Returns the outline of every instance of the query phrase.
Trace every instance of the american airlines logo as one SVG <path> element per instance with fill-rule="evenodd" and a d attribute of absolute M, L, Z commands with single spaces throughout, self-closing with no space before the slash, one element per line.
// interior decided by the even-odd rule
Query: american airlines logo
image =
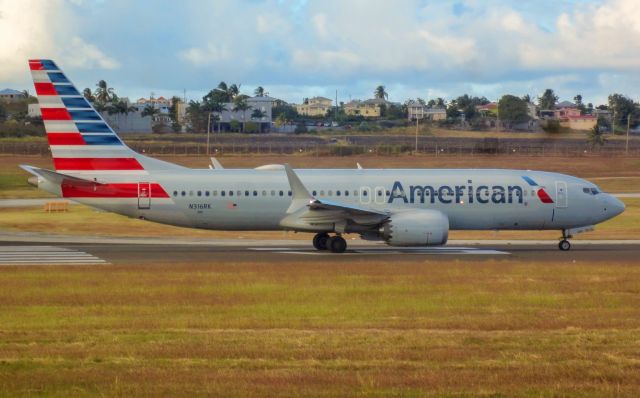
<path fill-rule="evenodd" d="M 426 185 L 410 185 L 407 192 L 400 181 L 395 181 L 389 195 L 388 203 L 390 204 L 397 200 L 403 201 L 405 203 L 429 203 L 433 204 L 437 201 L 443 204 L 459 203 L 500 204 L 524 204 L 524 192 L 522 187 L 514 185 L 503 186 L 499 185 L 495 185 L 491 186 L 485 185 L 474 186 L 472 180 L 468 180 L 467 185 L 458 185 L 454 186 L 444 185 L 437 187 Z M 544 203 L 554 203 L 543 187 L 539 187 L 535 181 L 528 177 L 522 177 L 530 186 L 534 187 L 538 198 Z"/>

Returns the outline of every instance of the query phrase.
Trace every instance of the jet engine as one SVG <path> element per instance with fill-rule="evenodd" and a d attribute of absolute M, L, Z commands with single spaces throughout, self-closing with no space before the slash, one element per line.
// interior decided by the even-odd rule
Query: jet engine
<path fill-rule="evenodd" d="M 433 246 L 442 245 L 446 243 L 448 239 L 449 221 L 447 216 L 441 212 L 436 210 L 413 210 L 402 212 L 394 213 L 390 218 L 382 227 L 380 231 L 381 236 L 389 246 Z"/>

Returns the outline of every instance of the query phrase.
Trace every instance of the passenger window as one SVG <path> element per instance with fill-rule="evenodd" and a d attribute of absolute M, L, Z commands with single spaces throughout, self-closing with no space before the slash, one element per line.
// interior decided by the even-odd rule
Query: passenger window
<path fill-rule="evenodd" d="M 181 191 L 181 196 L 185 197 L 184 196 L 186 195 L 186 192 L 185 191 Z"/>
<path fill-rule="evenodd" d="M 390 191 L 388 190 L 386 190 L 386 196 L 390 196 Z"/>
<path fill-rule="evenodd" d="M 177 191 L 173 191 L 173 195 L 175 198 L 178 194 L 178 192 Z"/>
<path fill-rule="evenodd" d="M 341 196 L 341 191 L 339 190 L 336 191 L 336 196 Z"/>
<path fill-rule="evenodd" d="M 210 196 L 210 192 L 208 191 L 209 190 L 205 191 L 205 196 L 208 197 Z"/>
<path fill-rule="evenodd" d="M 333 195 L 333 191 L 331 190 L 329 190 L 327 194 L 328 196 L 332 196 Z"/>
<path fill-rule="evenodd" d="M 233 191 L 229 191 L 229 196 L 233 196 Z"/>
<path fill-rule="evenodd" d="M 202 191 L 197 191 L 197 195 L 198 197 L 202 196 Z"/>
<path fill-rule="evenodd" d="M 213 196 L 216 197 L 217 195 L 217 190 L 214 190 L 213 192 Z"/>
<path fill-rule="evenodd" d="M 356 190 L 353 191 L 353 196 L 357 197 L 358 195 L 358 191 Z"/>
<path fill-rule="evenodd" d="M 369 193 L 365 190 L 364 192 L 363 190 L 363 196 L 365 196 L 365 198 L 368 194 Z"/>
<path fill-rule="evenodd" d="M 291 197 L 292 195 L 292 191 L 289 190 L 288 192 L 288 196 Z"/>
<path fill-rule="evenodd" d="M 378 196 L 382 196 L 382 191 L 380 190 L 378 190 L 377 193 Z"/>
<path fill-rule="evenodd" d="M 258 192 L 254 190 L 253 193 L 254 198 L 256 196 L 258 196 Z"/>
<path fill-rule="evenodd" d="M 248 196 L 246 197 L 250 196 L 250 195 L 249 191 L 245 191 L 245 196 Z"/>
<path fill-rule="evenodd" d="M 262 192 L 262 196 L 266 196 L 267 194 L 267 193 L 264 189 Z"/>
<path fill-rule="evenodd" d="M 313 196 L 317 196 L 317 191 L 315 190 L 313 190 L 312 194 Z"/>
<path fill-rule="evenodd" d="M 345 189 L 344 196 L 349 196 L 349 192 L 350 191 L 346 190 Z"/>
<path fill-rule="evenodd" d="M 324 196 L 324 190 L 321 190 L 320 192 L 320 196 Z"/>
<path fill-rule="evenodd" d="M 271 196 L 275 196 L 275 190 L 271 190 Z"/>
<path fill-rule="evenodd" d="M 279 192 L 279 196 L 281 197 L 284 196 L 284 193 L 281 189 Z"/>
<path fill-rule="evenodd" d="M 226 194 L 226 191 L 222 190 L 224 191 L 221 191 L 221 195 L 223 198 Z"/>
<path fill-rule="evenodd" d="M 193 191 L 189 191 L 189 196 L 193 196 Z"/>
<path fill-rule="evenodd" d="M 240 197 L 242 196 L 242 191 L 238 190 L 237 192 L 237 196 Z"/>

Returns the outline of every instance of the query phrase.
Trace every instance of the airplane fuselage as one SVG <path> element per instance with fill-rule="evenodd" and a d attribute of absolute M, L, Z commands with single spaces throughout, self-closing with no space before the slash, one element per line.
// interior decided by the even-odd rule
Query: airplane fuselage
<path fill-rule="evenodd" d="M 440 211 L 447 216 L 451 230 L 520 230 L 567 229 L 596 224 L 619 214 L 623 208 L 618 200 L 599 191 L 592 183 L 575 177 L 554 173 L 519 170 L 453 169 L 448 170 L 432 169 L 309 169 L 295 171 L 314 197 L 356 206 L 361 206 L 389 213 L 409 209 L 431 209 Z M 199 169 L 185 169 L 139 177 L 138 197 L 114 198 L 72 196 L 62 191 L 58 194 L 83 203 L 117 213 L 172 225 L 219 230 L 272 230 L 285 229 L 280 223 L 291 203 L 291 189 L 284 170 L 225 169 L 221 170 Z M 118 182 L 118 175 L 104 176 L 103 180 Z M 322 230 L 309 227 L 309 231 Z"/>

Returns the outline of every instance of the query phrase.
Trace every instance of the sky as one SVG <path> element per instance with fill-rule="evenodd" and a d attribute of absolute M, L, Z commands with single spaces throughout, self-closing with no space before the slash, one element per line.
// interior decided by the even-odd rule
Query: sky
<path fill-rule="evenodd" d="M 506 94 L 539 96 L 546 88 L 553 88 L 563 101 L 582 93 L 585 103 L 603 104 L 610 93 L 621 93 L 640 101 L 640 0 L 627 0 L 231 0 L 0 0 L 0 88 L 32 89 L 27 60 L 31 58 L 53 58 L 78 88 L 93 87 L 99 79 L 105 79 L 120 96 L 138 97 L 185 95 L 189 99 L 198 99 L 221 81 L 241 84 L 241 91 L 250 94 L 261 84 L 270 95 L 297 104 L 305 97 L 320 95 L 344 101 L 371 98 L 377 85 L 384 85 L 391 101 L 403 102 L 411 97 L 451 99 L 465 93 L 495 100 Z"/>

